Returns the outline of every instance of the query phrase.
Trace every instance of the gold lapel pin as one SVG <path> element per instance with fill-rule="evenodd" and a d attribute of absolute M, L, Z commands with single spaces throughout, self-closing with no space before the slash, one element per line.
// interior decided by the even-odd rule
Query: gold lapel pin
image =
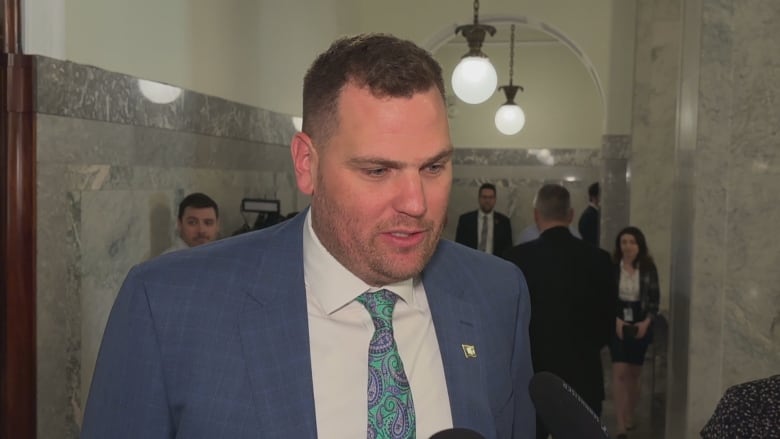
<path fill-rule="evenodd" d="M 476 349 L 474 345 L 465 344 L 461 344 L 465 356 L 467 359 L 470 358 L 476 358 L 477 356 Z"/>

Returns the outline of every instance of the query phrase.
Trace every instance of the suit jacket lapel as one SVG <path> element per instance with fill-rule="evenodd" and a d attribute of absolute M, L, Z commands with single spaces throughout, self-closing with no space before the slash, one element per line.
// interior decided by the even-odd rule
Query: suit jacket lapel
<path fill-rule="evenodd" d="M 442 358 L 450 402 L 454 427 L 472 428 L 477 431 L 490 431 L 493 427 L 491 423 L 492 418 L 482 382 L 484 362 L 479 356 L 480 342 L 482 335 L 475 313 L 475 306 L 468 301 L 463 289 L 465 285 L 454 276 L 454 267 L 446 267 L 441 262 L 441 243 L 440 248 L 423 273 L 423 283 L 427 296 Z"/>
<path fill-rule="evenodd" d="M 277 437 L 316 438 L 316 425 L 309 342 L 306 296 L 303 275 L 302 248 L 302 228 L 305 215 L 300 215 L 278 231 L 278 239 L 270 243 L 256 271 L 258 275 L 248 293 L 247 304 L 239 322 L 242 346 L 247 364 L 251 387 L 260 423 L 266 431 L 259 432 L 260 436 Z"/>

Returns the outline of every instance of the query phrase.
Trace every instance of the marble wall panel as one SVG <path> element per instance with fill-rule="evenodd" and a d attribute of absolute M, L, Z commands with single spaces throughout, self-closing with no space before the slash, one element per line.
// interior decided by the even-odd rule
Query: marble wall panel
<path fill-rule="evenodd" d="M 203 191 L 219 203 L 223 238 L 229 236 L 245 222 L 254 223 L 252 213 L 243 218 L 239 210 L 242 197 L 280 199 L 283 214 L 304 208 L 307 200 L 295 188 L 288 144 L 293 131 L 290 117 L 186 91 L 173 103 L 162 105 L 151 103 L 139 94 L 137 79 L 90 67 L 38 57 L 37 83 L 38 235 L 38 328 L 38 437 L 77 438 L 84 404 L 106 318 L 123 278 L 132 266 L 164 251 L 174 239 L 177 204 L 188 192 Z"/>
<path fill-rule="evenodd" d="M 634 98 L 634 122 L 632 126 L 632 139 L 630 167 L 631 177 L 631 200 L 630 223 L 643 230 L 658 267 L 662 290 L 661 310 L 668 310 L 671 246 L 672 199 L 669 195 L 673 191 L 674 177 L 674 167 L 668 165 L 674 163 L 676 126 L 677 87 L 679 66 L 681 25 L 680 0 L 640 1 L 636 2 L 638 10 Z"/>
<path fill-rule="evenodd" d="M 682 55 L 698 57 L 700 73 L 697 78 L 695 98 L 688 101 L 683 95 L 683 107 L 693 101 L 698 111 L 693 174 L 690 178 L 692 193 L 691 237 L 690 310 L 686 323 L 689 331 L 688 346 L 681 344 L 674 350 L 676 356 L 683 347 L 687 356 L 687 400 L 684 425 L 668 437 L 695 437 L 712 413 L 724 390 L 731 385 L 777 373 L 780 364 L 778 326 L 780 318 L 777 266 L 780 261 L 775 250 L 779 244 L 774 220 L 780 213 L 780 205 L 775 189 L 780 181 L 777 159 L 780 138 L 777 133 L 776 103 L 780 90 L 780 39 L 772 24 L 780 19 L 780 5 L 776 2 L 746 1 L 728 2 L 701 0 L 700 9 L 688 8 L 696 14 L 693 22 L 686 20 L 686 26 L 700 26 L 701 36 L 690 33 L 701 45 L 700 49 Z M 688 154 L 683 144 L 678 153 L 677 173 L 691 170 L 678 160 Z"/>
<path fill-rule="evenodd" d="M 615 238 L 621 229 L 630 224 L 629 216 L 630 212 L 630 199 L 629 162 L 631 151 L 631 136 L 625 135 L 605 135 L 602 139 L 602 153 L 603 157 L 601 187 L 601 229 L 600 246 L 611 253 L 613 249 Z"/>
<path fill-rule="evenodd" d="M 274 144 L 287 144 L 295 130 L 290 116 L 181 89 L 181 96 L 166 105 L 152 102 L 140 92 L 138 78 L 106 71 L 95 67 L 39 56 L 36 59 L 36 110 L 40 113 L 64 116 L 79 119 L 103 121 L 126 125 L 152 127 Z"/>
<path fill-rule="evenodd" d="M 147 250 L 146 243 L 150 242 L 149 199 L 154 193 L 139 190 L 105 191 L 80 191 L 81 224 L 82 236 L 80 249 L 81 255 L 81 287 L 80 291 L 81 309 L 81 395 L 87 395 L 98 350 L 107 318 L 121 283 L 131 267 L 144 260 Z"/>
<path fill-rule="evenodd" d="M 78 438 L 81 415 L 81 313 L 80 300 L 81 280 L 80 265 L 81 255 L 79 251 L 81 237 L 80 226 L 80 211 L 77 200 L 63 190 L 65 179 L 61 173 L 39 168 L 37 193 L 38 217 L 36 226 L 38 265 L 36 308 L 37 324 L 37 381 L 38 431 L 39 437 L 53 437 Z"/>

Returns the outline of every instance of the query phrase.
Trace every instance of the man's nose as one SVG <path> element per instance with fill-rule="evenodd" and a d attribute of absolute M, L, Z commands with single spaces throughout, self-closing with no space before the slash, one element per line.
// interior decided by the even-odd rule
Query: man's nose
<path fill-rule="evenodd" d="M 408 175 L 404 175 L 399 178 L 396 200 L 396 210 L 411 216 L 418 217 L 424 215 L 427 209 L 427 205 L 424 186 L 421 176 L 417 173 L 409 173 Z"/>

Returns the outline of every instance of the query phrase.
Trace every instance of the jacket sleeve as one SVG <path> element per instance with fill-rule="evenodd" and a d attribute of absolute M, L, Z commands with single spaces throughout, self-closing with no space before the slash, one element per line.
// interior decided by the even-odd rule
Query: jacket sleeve
<path fill-rule="evenodd" d="M 660 298 L 660 291 L 658 273 L 655 265 L 650 265 L 647 270 L 647 275 L 643 277 L 643 286 L 645 290 L 644 294 L 646 295 L 645 308 L 645 312 L 652 315 L 654 317 L 658 313 Z"/>
<path fill-rule="evenodd" d="M 536 412 L 529 391 L 529 386 L 533 373 L 530 348 L 529 327 L 531 314 L 530 297 L 526 282 L 517 270 L 520 278 L 520 292 L 516 322 L 514 350 L 512 360 L 512 366 L 514 386 L 513 392 L 515 396 L 515 412 L 513 422 L 513 432 L 512 439 L 534 439 L 536 429 Z"/>
<path fill-rule="evenodd" d="M 614 284 L 615 292 L 614 308 L 615 310 L 615 317 L 623 319 L 623 309 L 619 297 L 620 270 L 619 266 L 613 263 L 612 268 L 612 276 Z"/>
<path fill-rule="evenodd" d="M 599 322 L 598 327 L 603 329 L 600 333 L 601 346 L 608 345 L 615 330 L 615 316 L 613 312 L 618 303 L 618 284 L 614 272 L 614 266 L 611 261 L 608 253 L 604 251 L 599 251 L 600 259 L 598 266 L 599 270 L 599 290 L 597 294 L 599 309 L 595 310 L 599 318 Z"/>
<path fill-rule="evenodd" d="M 127 277 L 112 308 L 103 337 L 86 406 L 81 439 L 112 438 L 116 439 L 143 438 L 153 439 L 174 438 L 175 432 L 168 405 L 159 343 L 145 288 L 134 268 Z"/>

